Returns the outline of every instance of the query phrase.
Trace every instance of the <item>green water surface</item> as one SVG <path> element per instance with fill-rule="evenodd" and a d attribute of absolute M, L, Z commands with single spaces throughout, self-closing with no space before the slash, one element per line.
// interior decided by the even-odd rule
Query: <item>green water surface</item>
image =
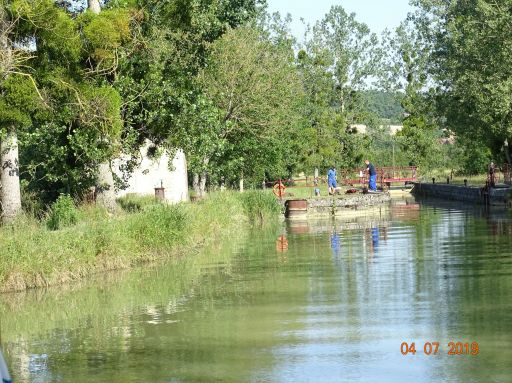
<path fill-rule="evenodd" d="M 512 382 L 512 219 L 507 212 L 482 210 L 454 205 L 439 206 L 440 202 L 395 201 L 392 206 L 380 209 L 368 216 L 346 220 L 298 221 L 233 234 L 202 252 L 173 263 L 103 276 L 85 283 L 0 297 L 1 341 L 15 382 L 396 382 Z M 479 343 L 478 355 L 448 355 L 448 342 Z M 424 342 L 439 342 L 438 354 L 425 355 Z M 415 343 L 416 354 L 402 355 L 402 342 Z"/>

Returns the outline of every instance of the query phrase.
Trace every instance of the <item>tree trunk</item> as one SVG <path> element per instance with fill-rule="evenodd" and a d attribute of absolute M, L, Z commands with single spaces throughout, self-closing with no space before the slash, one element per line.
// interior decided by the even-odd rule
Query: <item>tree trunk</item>
<path fill-rule="evenodd" d="M 107 161 L 100 164 L 98 170 L 98 176 L 96 190 L 96 203 L 107 209 L 108 212 L 113 213 L 117 210 L 116 200 L 112 170 L 110 165 L 110 161 Z M 101 8 L 99 0 L 87 0 L 88 10 L 95 14 L 99 14 L 101 12 Z"/>
<path fill-rule="evenodd" d="M 200 197 L 200 188 L 199 183 L 200 185 L 200 180 L 199 173 L 195 172 L 193 175 L 193 189 L 195 193 L 196 197 Z"/>
<path fill-rule="evenodd" d="M 203 197 L 206 195 L 206 189 L 207 173 L 206 171 L 202 171 L 200 175 L 199 188 L 200 196 Z"/>
<path fill-rule="evenodd" d="M 88 0 L 88 9 L 92 12 L 96 14 L 99 14 L 101 10 L 99 0 Z"/>
<path fill-rule="evenodd" d="M 507 163 L 510 165 L 511 165 L 511 156 L 509 143 L 507 138 L 504 142 L 504 146 L 503 147 L 506 158 Z"/>
<path fill-rule="evenodd" d="M 11 127 L 7 132 L 5 137 L 0 141 L 0 162 L 1 166 L 0 173 L 1 190 L 0 195 L 0 202 L 2 210 L 2 222 L 9 223 L 13 221 L 16 216 L 21 210 L 21 199 L 19 173 L 19 166 L 18 147 L 16 130 Z M 0 50 L 2 53 L 0 61 L 0 81 L 6 80 L 13 68 L 13 60 L 12 47 L 8 37 L 11 26 L 4 6 L 0 6 Z"/>
<path fill-rule="evenodd" d="M 203 161 L 203 169 L 200 175 L 199 184 L 199 191 L 202 198 L 206 195 L 206 189 L 207 173 L 206 169 L 209 163 L 209 158 L 204 158 Z"/>
<path fill-rule="evenodd" d="M 5 138 L 0 143 L 0 150 L 1 174 L 0 178 L 2 186 L 1 189 L 0 199 L 2 206 L 2 223 L 11 223 L 21 211 L 21 195 L 20 190 L 19 167 L 17 135 L 15 130 L 9 130 Z"/>
<path fill-rule="evenodd" d="M 116 203 L 116 199 L 114 187 L 114 182 L 111 168 L 109 162 L 104 162 L 99 165 L 98 174 L 98 180 L 96 188 L 96 203 L 105 208 L 106 208 L 108 212 L 113 213 L 116 211 L 117 207 Z"/>
<path fill-rule="evenodd" d="M 241 172 L 240 177 L 239 184 L 239 188 L 240 192 L 244 192 L 244 177 L 243 172 Z"/>

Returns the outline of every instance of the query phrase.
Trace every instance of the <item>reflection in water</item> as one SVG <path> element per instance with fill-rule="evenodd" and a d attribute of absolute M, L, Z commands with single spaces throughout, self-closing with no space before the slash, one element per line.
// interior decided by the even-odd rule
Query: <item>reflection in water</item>
<path fill-rule="evenodd" d="M 276 243 L 276 251 L 281 253 L 289 251 L 288 250 L 288 242 L 287 238 L 283 235 L 281 235 L 277 238 Z"/>
<path fill-rule="evenodd" d="M 391 218 L 394 220 L 399 220 L 403 221 L 408 220 L 417 220 L 420 215 L 420 204 L 409 200 L 401 200 L 403 201 L 398 201 L 392 204 L 391 208 Z"/>
<path fill-rule="evenodd" d="M 371 229 L 372 247 L 374 252 L 377 248 L 379 243 L 379 228 L 377 227 L 375 227 Z"/>
<path fill-rule="evenodd" d="M 340 247 L 340 236 L 337 232 L 335 227 L 333 227 L 333 230 L 330 236 L 330 242 L 333 255 L 335 261 L 339 261 Z"/>
<path fill-rule="evenodd" d="M 16 382 L 198 382 L 211 381 L 234 382 L 507 382 L 512 374 L 512 309 L 510 297 L 512 286 L 512 237 L 509 232 L 512 221 L 506 214 L 487 213 L 451 205 L 434 208 L 422 202 L 421 206 L 390 208 L 381 214 L 363 219 L 313 221 L 292 232 L 292 225 L 252 231 L 238 246 L 226 248 L 219 246 L 184 262 L 126 273 L 113 280 L 86 284 L 80 288 L 45 290 L 1 297 L 2 342 Z M 479 356 L 449 356 L 447 345 L 451 342 L 479 342 Z M 399 351 L 403 341 L 416 343 L 417 355 L 403 356 Z M 439 355 L 423 355 L 425 341 L 441 343 Z M 287 252 L 281 254 L 285 241 Z"/>

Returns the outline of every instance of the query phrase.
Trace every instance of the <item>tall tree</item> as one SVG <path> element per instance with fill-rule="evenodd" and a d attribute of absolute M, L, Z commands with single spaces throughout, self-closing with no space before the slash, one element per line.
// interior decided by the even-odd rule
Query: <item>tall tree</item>
<path fill-rule="evenodd" d="M 440 123 L 437 119 L 434 106 L 435 100 L 428 87 L 432 82 L 432 78 L 429 74 L 430 44 L 410 20 L 404 20 L 392 35 L 386 35 L 384 42 L 387 54 L 385 63 L 384 82 L 385 88 L 393 92 L 399 99 L 404 112 L 401 118 L 404 128 L 397 133 L 396 141 L 408 160 L 407 162 L 428 169 L 438 166 L 441 159 L 441 145 L 439 141 L 441 134 Z"/>
<path fill-rule="evenodd" d="M 351 104 L 357 104 L 354 91 L 365 89 L 372 76 L 376 74 L 380 59 L 380 53 L 377 36 L 371 32 L 367 25 L 357 21 L 354 13 L 349 14 L 340 6 L 333 6 L 323 19 L 314 26 L 310 43 L 328 50 L 333 60 L 332 74 L 336 82 L 337 100 L 342 111 L 348 111 Z M 352 115 L 348 113 L 349 123 L 355 122 Z M 352 105 L 352 111 L 356 110 Z"/>
<path fill-rule="evenodd" d="M 366 25 L 357 21 L 354 14 L 347 14 L 341 6 L 334 6 L 325 17 L 314 26 L 299 54 L 298 61 L 308 99 L 306 110 L 309 126 L 308 132 L 309 152 L 307 163 L 309 167 L 319 167 L 325 170 L 334 164 L 340 167 L 351 167 L 361 164 L 367 143 L 365 137 L 358 135 L 353 127 L 354 124 L 363 123 L 369 119 L 362 92 L 367 87 L 371 77 L 375 76 L 380 57 L 377 38 Z"/>
<path fill-rule="evenodd" d="M 96 201 L 110 212 L 114 212 L 116 208 L 114 182 L 111 165 L 111 158 L 107 158 L 98 165 L 98 176 L 96 190 Z M 99 0 L 88 0 L 88 10 L 94 14 L 99 16 L 101 9 Z M 95 30 L 93 26 L 93 30 L 89 32 L 88 39 L 93 41 L 103 38 L 101 30 Z M 96 69 L 102 65 L 102 59 L 96 59 Z M 107 140 L 107 144 L 110 143 L 115 146 L 115 142 L 108 142 L 110 137 L 104 136 L 103 138 Z M 89 29 L 94 24 L 92 23 L 88 25 Z M 95 57 L 93 52 L 92 58 L 96 58 Z M 119 109 L 116 113 L 120 113 Z M 114 47 L 107 47 L 111 49 Z"/>
<path fill-rule="evenodd" d="M 32 114 L 38 107 L 42 106 L 42 97 L 32 76 L 34 72 L 31 61 L 33 57 L 31 45 L 35 35 L 46 35 L 50 41 L 57 33 L 62 32 L 59 14 L 51 1 L 40 0 L 32 4 L 26 1 L 9 1 L 3 0 L 0 4 L 0 122 L 1 137 L 0 154 L 2 188 L 0 198 L 2 205 L 2 221 L 7 223 L 12 221 L 21 210 L 20 171 L 18 143 L 18 136 L 21 131 L 28 128 L 32 125 Z"/>
<path fill-rule="evenodd" d="M 64 4 L 47 1 L 52 12 L 33 37 L 34 52 L 31 64 L 48 106 L 46 112 L 35 115 L 33 127 L 30 132 L 23 132 L 21 150 L 23 165 L 22 175 L 24 187 L 38 195 L 44 203 L 52 202 L 60 193 L 71 193 L 77 197 L 96 181 L 98 165 L 110 159 L 116 152 L 117 148 L 110 144 L 120 135 L 122 125 L 120 110 L 122 102 L 118 92 L 108 83 L 110 77 L 114 76 L 118 58 L 123 54 L 121 46 L 129 31 L 130 18 L 128 10 L 108 10 L 99 15 L 90 12 L 82 13 L 78 4 Z M 31 3 L 29 8 L 37 15 L 41 12 Z"/>
<path fill-rule="evenodd" d="M 191 134 L 183 135 L 185 121 L 196 119 L 201 126 L 215 112 L 210 109 L 199 109 L 194 106 L 209 104 L 202 96 L 196 77 L 207 61 L 211 43 L 218 39 L 230 28 L 234 28 L 253 19 L 264 5 L 265 0 L 172 0 L 168 1 L 142 0 L 140 4 L 143 11 L 138 14 L 139 25 L 132 42 L 132 49 L 129 56 L 120 61 L 121 68 L 120 76 L 116 78 L 116 85 L 125 100 L 123 114 L 128 123 L 127 128 L 136 133 L 124 132 L 137 138 L 134 144 L 140 144 L 146 137 L 159 145 L 170 145 L 175 148 L 191 147 L 193 140 L 204 141 L 207 135 L 203 131 L 199 134 L 195 124 L 186 124 L 196 132 L 197 136 Z M 204 184 L 205 178 L 200 176 L 209 165 L 202 160 L 192 157 L 189 162 L 189 170 L 195 174 L 196 184 L 199 192 L 199 184 Z"/>
<path fill-rule="evenodd" d="M 21 201 L 19 177 L 18 147 L 15 127 L 2 116 L 2 125 L 3 135 L 0 142 L 0 156 L 1 172 L 0 181 L 2 182 L 0 199 L 2 204 L 2 221 L 9 222 L 18 214 L 21 209 Z M 13 27 L 13 23 L 9 17 L 4 3 L 0 5 L 0 75 L 0 85 L 2 89 L 2 98 L 0 101 L 0 107 L 5 108 L 5 83 L 12 74 L 14 67 L 14 49 L 12 43 L 8 37 Z"/>
<path fill-rule="evenodd" d="M 201 142 L 193 141 L 194 146 L 187 147 L 195 156 L 200 155 L 199 161 L 210 170 L 213 165 L 221 171 L 226 179 L 232 178 L 234 173 L 242 179 L 257 176 L 262 181 L 266 169 L 270 170 L 273 164 L 283 164 L 288 149 L 294 134 L 301 126 L 300 107 L 303 95 L 302 88 L 289 52 L 263 38 L 260 30 L 248 27 L 242 27 L 235 30 L 230 30 L 219 39 L 212 44 L 208 65 L 199 73 L 198 80 L 207 108 L 211 111 L 204 123 L 196 127 L 203 132 Z M 187 135 L 188 128 L 182 132 Z M 278 146 L 282 152 L 277 151 Z"/>
<path fill-rule="evenodd" d="M 482 141 L 497 155 L 501 153 L 507 162 L 511 162 L 512 148 L 509 144 L 512 139 L 512 93 L 511 50 L 512 38 L 509 27 L 512 23 L 511 4 L 509 0 L 468 0 L 464 1 L 444 0 L 418 0 L 414 2 L 419 8 L 415 20 L 417 29 L 427 37 L 432 46 L 431 72 L 435 77 L 440 110 L 446 118 L 446 125 L 460 135 Z"/>

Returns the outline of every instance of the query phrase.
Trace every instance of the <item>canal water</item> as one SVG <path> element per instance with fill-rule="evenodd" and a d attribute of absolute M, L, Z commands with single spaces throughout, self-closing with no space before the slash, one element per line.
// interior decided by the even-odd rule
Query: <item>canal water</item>
<path fill-rule="evenodd" d="M 344 220 L 290 222 L 236 234 L 203 252 L 174 263 L 104 276 L 81 284 L 0 297 L 2 346 L 16 382 L 414 382 L 512 382 L 512 219 L 506 212 L 481 210 L 457 205 L 440 206 L 440 202 L 401 200 L 360 217 Z"/>

